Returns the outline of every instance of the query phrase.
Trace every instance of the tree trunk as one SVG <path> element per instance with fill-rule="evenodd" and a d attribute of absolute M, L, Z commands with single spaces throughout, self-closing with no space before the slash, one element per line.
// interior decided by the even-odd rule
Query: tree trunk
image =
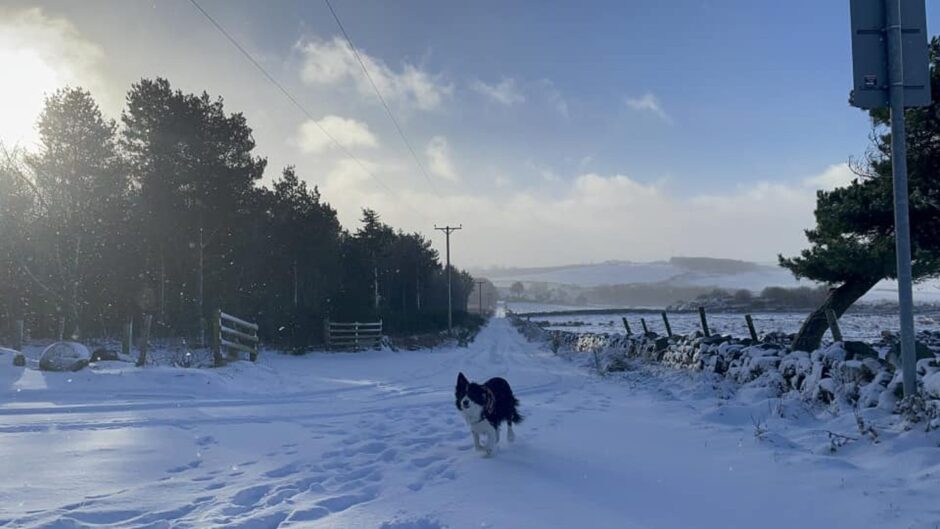
<path fill-rule="evenodd" d="M 79 301 L 81 276 L 80 270 L 81 262 L 81 250 L 82 238 L 80 234 L 76 239 L 72 268 L 68 310 L 69 316 L 72 320 L 72 332 L 68 339 L 77 340 L 80 336 L 80 322 L 81 314 Z"/>
<path fill-rule="evenodd" d="M 206 347 L 206 320 L 204 310 L 204 252 L 205 248 L 204 237 L 204 233 L 201 215 L 200 215 L 198 231 L 198 262 L 197 285 L 197 310 L 199 325 L 199 347 Z"/>
<path fill-rule="evenodd" d="M 165 248 L 161 243 L 160 254 L 159 287 L 158 291 L 159 301 L 158 303 L 159 307 L 159 322 L 166 323 L 166 300 L 165 296 L 166 292 L 166 278 L 165 255 Z"/>
<path fill-rule="evenodd" d="M 293 274 L 293 305 L 296 310 L 299 304 L 299 294 L 298 271 L 298 266 L 296 258 L 293 262 L 292 270 Z"/>
<path fill-rule="evenodd" d="M 830 309 L 834 311 L 837 317 L 841 317 L 843 313 L 874 286 L 881 279 L 868 278 L 866 279 L 854 279 L 847 281 L 838 287 L 829 290 L 829 294 L 821 306 L 812 312 L 803 323 L 792 345 L 790 350 L 812 351 L 819 348 L 823 335 L 829 327 L 826 311 Z"/>

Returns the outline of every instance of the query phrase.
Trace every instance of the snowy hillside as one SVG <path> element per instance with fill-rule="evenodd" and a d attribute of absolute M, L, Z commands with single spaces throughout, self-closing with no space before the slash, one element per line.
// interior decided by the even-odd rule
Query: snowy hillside
<path fill-rule="evenodd" d="M 730 290 L 747 289 L 756 292 L 771 286 L 786 287 L 815 286 L 815 283 L 796 280 L 790 272 L 774 264 L 762 264 L 720 259 L 692 258 L 674 258 L 669 261 L 643 263 L 624 261 L 613 261 L 597 264 L 587 264 L 542 268 L 485 269 L 472 271 L 477 275 L 488 278 L 498 286 L 506 288 L 516 281 L 527 283 L 546 283 L 550 285 L 570 285 L 584 288 L 610 285 L 659 284 L 663 286 L 720 288 Z M 940 280 L 934 280 L 915 285 L 915 300 L 922 302 L 940 302 Z M 892 281 L 883 281 L 864 297 L 863 301 L 897 301 L 896 283 Z M 719 266 L 708 266 L 713 261 Z"/>
<path fill-rule="evenodd" d="M 468 348 L 351 354 L 263 355 L 258 366 L 242 363 L 216 370 L 137 368 L 111 361 L 77 373 L 46 373 L 12 366 L 8 355 L 0 360 L 0 527 L 263 528 L 473 529 L 612 528 L 700 529 L 734 527 L 791 528 L 877 527 L 932 528 L 939 517 L 935 476 L 940 470 L 937 432 L 883 433 L 880 445 L 855 441 L 834 455 L 816 448 L 828 444 L 826 429 L 851 432 L 851 419 L 835 421 L 822 409 L 787 407 L 786 418 L 773 415 L 774 403 L 758 394 L 737 394 L 703 375 L 642 368 L 619 377 L 599 378 L 581 365 L 554 356 L 540 343 L 527 343 L 503 318 L 496 318 Z M 458 370 L 477 380 L 496 375 L 506 377 L 515 388 L 527 419 L 516 429 L 518 440 L 487 459 L 474 452 L 468 430 L 453 405 L 453 384 Z M 755 437 L 755 423 L 770 430 Z"/>
<path fill-rule="evenodd" d="M 622 261 L 613 261 L 597 264 L 589 264 L 547 268 L 527 268 L 482 270 L 478 273 L 486 276 L 501 286 L 515 281 L 540 282 L 575 285 L 585 287 L 620 284 L 671 282 L 679 285 L 718 286 L 725 288 L 762 288 L 766 286 L 801 286 L 790 273 L 778 267 L 748 263 L 747 267 L 723 273 L 710 269 L 704 270 L 696 266 L 684 263 L 679 258 L 668 262 L 641 263 Z"/>

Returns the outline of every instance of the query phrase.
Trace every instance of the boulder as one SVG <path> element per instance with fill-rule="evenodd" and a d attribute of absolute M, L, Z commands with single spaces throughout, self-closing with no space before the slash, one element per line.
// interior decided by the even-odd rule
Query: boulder
<path fill-rule="evenodd" d="M 47 347 L 40 356 L 39 365 L 40 370 L 47 371 L 77 371 L 87 366 L 91 359 L 91 355 L 85 346 L 76 342 L 56 342 Z"/>
<path fill-rule="evenodd" d="M 879 356 L 877 352 L 867 343 L 859 341 L 846 341 L 842 343 L 847 354 L 846 359 L 855 359 L 862 360 L 866 358 L 873 358 L 877 359 Z"/>
<path fill-rule="evenodd" d="M 606 372 L 623 372 L 628 370 L 629 366 L 625 359 L 621 357 L 616 357 L 609 362 L 606 368 Z"/>
<path fill-rule="evenodd" d="M 665 351 L 668 347 L 670 343 L 669 339 L 665 337 L 660 337 L 655 339 L 654 345 L 655 351 L 659 352 L 661 351 Z"/>
<path fill-rule="evenodd" d="M 702 343 L 710 345 L 715 344 L 719 344 L 729 340 L 729 338 L 718 334 L 716 334 L 706 337 L 702 340 Z"/>
<path fill-rule="evenodd" d="M 92 353 L 90 361 L 92 362 L 109 361 L 116 361 L 120 360 L 117 352 L 113 351 L 103 348 L 98 348 Z"/>
<path fill-rule="evenodd" d="M 900 342 L 894 342 L 891 346 L 885 358 L 896 367 L 900 368 L 902 363 L 901 360 Z M 935 358 L 934 354 L 926 345 L 919 341 L 915 341 L 915 346 L 916 360 L 929 359 Z"/>

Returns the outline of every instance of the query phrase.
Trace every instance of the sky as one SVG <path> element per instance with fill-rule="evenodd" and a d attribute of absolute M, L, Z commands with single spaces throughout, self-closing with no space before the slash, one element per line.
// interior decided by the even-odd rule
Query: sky
<path fill-rule="evenodd" d="M 198 0 L 200 4 L 306 108 L 313 120 L 295 107 L 187 0 L 143 1 L 0 1 L 0 59 L 5 75 L 0 87 L 0 142 L 35 148 L 35 120 L 46 94 L 65 84 L 89 89 L 109 117 L 119 118 L 127 88 L 140 78 L 166 77 L 175 88 L 223 97 L 228 111 L 244 113 L 268 166 L 263 185 L 289 164 L 336 209 L 344 226 L 354 231 L 363 206 L 375 209 L 389 225 L 426 234 L 443 251 L 443 234 L 433 226 L 463 225 L 452 237 L 452 261 L 460 267 L 539 266 L 614 260 L 652 261 L 678 255 L 721 257 L 770 262 L 806 247 L 803 230 L 812 226 L 816 191 L 850 182 L 849 159 L 862 157 L 870 145 L 871 124 L 865 113 L 847 105 L 851 70 L 848 0 L 704 0 L 580 2 L 469 2 L 333 0 L 333 6 L 414 152 L 412 156 L 323 1 Z M 928 34 L 937 24 L 940 11 L 928 4 Z M 344 148 L 338 148 L 317 127 L 325 128 Z"/>

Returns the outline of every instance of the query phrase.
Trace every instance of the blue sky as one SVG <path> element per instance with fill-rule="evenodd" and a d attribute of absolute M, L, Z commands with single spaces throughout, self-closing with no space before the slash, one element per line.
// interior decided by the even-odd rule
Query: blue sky
<path fill-rule="evenodd" d="M 392 224 L 430 234 L 433 223 L 463 223 L 461 258 L 471 265 L 537 265 L 617 259 L 650 260 L 683 254 L 772 261 L 777 253 L 793 253 L 804 245 L 801 229 L 811 224 L 814 190 L 849 180 L 845 162 L 867 149 L 870 126 L 865 114 L 847 105 L 851 76 L 848 1 L 430 2 L 334 1 L 335 7 L 429 173 L 430 184 L 417 168 L 342 41 L 325 4 L 317 1 L 268 2 L 200 0 L 201 4 L 303 102 L 393 193 L 385 192 L 333 147 L 184 0 L 151 2 L 3 2 L 0 49 L 34 49 L 56 73 L 55 80 L 89 87 L 109 114 L 117 118 L 127 86 L 139 77 L 161 75 L 183 89 L 223 95 L 231 111 L 243 111 L 255 129 L 260 152 L 270 157 L 269 178 L 290 162 L 338 208 L 344 224 L 353 228 L 359 206 L 373 206 Z M 928 4 L 928 30 L 937 26 L 935 11 Z"/>

